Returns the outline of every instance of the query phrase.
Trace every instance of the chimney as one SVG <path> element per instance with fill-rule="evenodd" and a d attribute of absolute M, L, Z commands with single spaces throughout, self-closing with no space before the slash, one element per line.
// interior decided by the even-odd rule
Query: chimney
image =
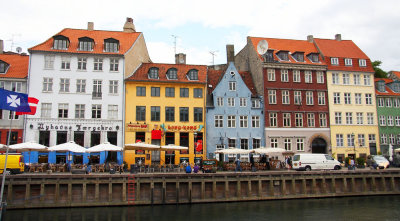
<path fill-rule="evenodd" d="M 307 41 L 311 43 L 313 43 L 313 35 L 308 35 L 307 37 Z"/>
<path fill-rule="evenodd" d="M 175 63 L 178 64 L 186 64 L 186 54 L 182 53 L 178 53 L 180 54 L 175 54 Z"/>
<path fill-rule="evenodd" d="M 0 54 L 3 54 L 4 49 L 4 45 L 3 40 L 0 40 Z"/>
<path fill-rule="evenodd" d="M 229 62 L 234 62 L 235 54 L 234 49 L 234 45 L 226 45 L 227 60 L 227 64 L 231 63 Z"/>
<path fill-rule="evenodd" d="M 336 42 L 337 41 L 341 41 L 342 40 L 341 35 L 342 34 L 336 34 L 335 37 Z"/>
<path fill-rule="evenodd" d="M 126 21 L 123 27 L 123 31 L 126 32 L 131 33 L 136 32 L 135 27 L 133 23 L 133 19 L 128 17 L 127 16 Z"/>
<path fill-rule="evenodd" d="M 93 31 L 94 29 L 94 22 L 88 22 L 87 30 L 89 31 Z"/>

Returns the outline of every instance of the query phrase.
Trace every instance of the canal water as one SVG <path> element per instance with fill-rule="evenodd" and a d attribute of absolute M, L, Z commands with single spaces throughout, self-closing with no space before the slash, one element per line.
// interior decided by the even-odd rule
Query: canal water
<path fill-rule="evenodd" d="M 358 220 L 362 221 L 371 220 L 379 221 L 388 220 L 400 220 L 400 196 L 375 196 L 371 197 L 357 197 L 335 198 L 291 200 L 260 201 L 229 203 L 223 203 L 180 205 L 121 207 L 72 208 L 58 209 L 37 209 L 15 210 L 8 210 L 4 216 L 4 220 L 9 221 L 74 221 L 103 221 L 115 220 L 138 221 L 142 220 L 147 221 L 187 221 L 200 220 L 211 221 L 215 220 L 222 221 L 237 221 L 247 220 L 251 221 L 266 220 L 316 220 L 320 221 L 335 220 Z"/>

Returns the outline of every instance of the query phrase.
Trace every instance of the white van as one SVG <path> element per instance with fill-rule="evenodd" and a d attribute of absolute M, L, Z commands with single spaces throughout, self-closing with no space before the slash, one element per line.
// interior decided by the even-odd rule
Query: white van
<path fill-rule="evenodd" d="M 341 169 L 341 165 L 339 161 L 335 160 L 334 158 L 327 154 L 297 154 L 293 156 L 292 166 L 293 164 L 293 169 L 300 170 L 304 170 L 309 171 L 313 169 L 326 169 L 326 170 L 330 169 L 339 170 Z"/>

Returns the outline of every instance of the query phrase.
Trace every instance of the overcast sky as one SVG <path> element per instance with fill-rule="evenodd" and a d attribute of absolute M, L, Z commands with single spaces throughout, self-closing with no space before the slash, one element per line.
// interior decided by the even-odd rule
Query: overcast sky
<path fill-rule="evenodd" d="M 5 50 L 11 50 L 15 51 L 16 47 L 22 47 L 23 51 L 46 40 L 60 31 L 64 28 L 86 29 L 89 21 L 94 22 L 95 30 L 106 30 L 121 31 L 127 17 L 133 17 L 137 32 L 143 32 L 152 61 L 160 63 L 174 63 L 174 36 L 177 36 L 177 53 L 187 53 L 187 64 L 196 64 L 211 65 L 213 58 L 210 52 L 214 53 L 215 64 L 226 63 L 226 44 L 234 44 L 236 54 L 246 45 L 246 37 L 250 36 L 306 40 L 306 36 L 310 34 L 317 38 L 328 38 L 333 39 L 335 34 L 340 33 L 343 39 L 352 40 L 369 56 L 372 61 L 379 60 L 383 62 L 381 67 L 386 71 L 395 70 L 400 70 L 400 60 L 397 56 L 400 45 L 400 1 L 396 0 L 294 0 L 240 0 L 203 0 L 195 1 L 173 0 L 148 1 L 128 0 L 124 1 L 94 0 L 70 0 L 66 1 L 48 0 L 2 0 L 0 18 L 0 38 L 5 41 Z"/>

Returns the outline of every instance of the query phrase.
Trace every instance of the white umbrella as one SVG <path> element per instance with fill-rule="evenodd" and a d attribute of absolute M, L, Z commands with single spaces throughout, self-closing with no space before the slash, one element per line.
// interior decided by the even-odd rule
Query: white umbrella
<path fill-rule="evenodd" d="M 86 148 L 83 147 L 77 144 L 73 141 L 69 141 L 69 142 L 53 146 L 48 148 L 48 151 L 66 152 L 84 153 L 86 152 Z"/>
<path fill-rule="evenodd" d="M 398 149 L 394 149 L 394 152 L 398 153 L 399 151 L 400 153 L 400 148 L 396 148 Z"/>
<path fill-rule="evenodd" d="M 161 146 L 160 150 L 167 151 L 183 150 L 188 150 L 189 148 L 187 147 L 179 146 L 172 144 L 168 144 L 170 145 Z"/>
<path fill-rule="evenodd" d="M 227 149 L 216 150 L 215 153 L 218 154 L 248 154 L 254 152 L 254 150 L 250 150 L 235 148 L 231 148 L 231 147 Z"/>
<path fill-rule="evenodd" d="M 125 144 L 125 150 L 160 150 L 160 146 L 151 144 L 147 144 L 142 142 L 136 142 L 138 143 L 129 144 Z"/>
<path fill-rule="evenodd" d="M 253 150 L 257 154 L 282 154 L 286 152 L 287 152 L 287 150 L 282 148 L 258 148 Z"/>
<path fill-rule="evenodd" d="M 392 144 L 389 144 L 389 161 L 393 161 L 393 148 Z"/>
<path fill-rule="evenodd" d="M 47 151 L 48 147 L 38 143 L 34 141 L 27 141 L 29 142 L 20 143 L 12 145 L 9 146 L 10 149 L 23 152 L 29 151 L 29 165 L 30 163 L 30 156 L 31 156 L 30 152 L 33 151 Z"/>
<path fill-rule="evenodd" d="M 88 153 L 95 152 L 112 151 L 119 152 L 117 151 L 122 151 L 123 148 L 109 143 L 110 142 L 106 142 L 92 147 L 86 150 L 86 152 L 90 152 Z"/>

